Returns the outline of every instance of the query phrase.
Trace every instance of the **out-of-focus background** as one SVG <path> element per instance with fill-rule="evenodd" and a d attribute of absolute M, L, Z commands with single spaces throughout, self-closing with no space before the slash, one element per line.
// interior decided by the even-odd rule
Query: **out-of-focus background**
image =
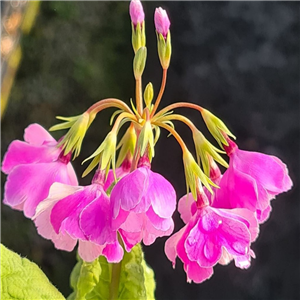
<path fill-rule="evenodd" d="M 299 55 L 300 17 L 299 2 L 145 2 L 148 60 L 143 85 L 152 80 L 157 94 L 160 85 L 161 71 L 157 54 L 153 18 L 155 7 L 162 6 L 170 15 L 173 52 L 166 91 L 161 106 L 180 101 L 194 102 L 206 107 L 223 120 L 237 137 L 240 148 L 272 154 L 281 158 L 288 166 L 294 185 L 293 190 L 279 196 L 272 203 L 273 211 L 269 220 L 261 226 L 261 235 L 252 247 L 257 256 L 248 270 L 237 269 L 232 263 L 228 266 L 216 266 L 214 277 L 199 285 L 186 283 L 186 277 L 179 260 L 174 270 L 164 254 L 164 238 L 160 239 L 152 246 L 144 247 L 147 261 L 154 269 L 157 281 L 156 296 L 158 300 L 175 299 L 229 299 L 282 300 L 299 299 L 300 266 L 299 193 L 299 102 Z M 131 26 L 128 11 L 129 2 L 8 2 L 1 2 L 2 16 L 1 56 L 2 60 L 1 124 L 2 128 L 2 158 L 11 140 L 22 139 L 24 127 L 36 122 L 47 128 L 56 123 L 55 115 L 70 116 L 80 114 L 96 101 L 108 97 L 120 98 L 128 103 L 134 92 L 134 83 L 132 69 Z M 65 296 L 70 294 L 69 275 L 75 263 L 75 252 L 69 253 L 55 250 L 51 242 L 45 240 L 38 235 L 32 221 L 25 218 L 22 213 L 2 205 L 2 244 L 36 262 Z M 173 138 L 163 133 L 157 147 L 152 169 L 164 175 L 174 186 L 180 198 L 185 192 L 185 183 L 180 149 Z M 95 150 L 109 130 L 109 115 L 113 111 L 109 110 L 99 115 L 89 130 L 84 142 L 81 156 L 73 163 L 79 177 L 85 167 L 80 162 Z M 199 115 L 187 109 L 178 111 L 184 113 L 206 133 L 205 127 Z M 192 148 L 191 135 L 185 127 L 178 124 L 176 127 Z M 176 231 L 183 225 L 177 213 L 175 213 Z M 88 184 L 92 177 L 86 177 L 80 184 Z M 2 174 L 2 194 L 6 176 Z M 58 132 L 53 135 L 58 139 L 62 133 Z"/>

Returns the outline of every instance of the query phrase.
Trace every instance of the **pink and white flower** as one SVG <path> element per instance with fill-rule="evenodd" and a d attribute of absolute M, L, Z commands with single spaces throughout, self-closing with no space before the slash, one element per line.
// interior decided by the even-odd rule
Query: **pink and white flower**
<path fill-rule="evenodd" d="M 235 143 L 228 138 L 229 146 L 223 146 L 230 158 L 229 167 L 223 175 L 218 186 L 221 188 L 216 190 L 216 194 L 213 205 L 216 207 L 229 208 L 246 208 L 255 212 L 260 223 L 264 222 L 269 216 L 271 209 L 270 200 L 280 193 L 288 191 L 292 186 L 292 182 L 285 164 L 277 157 L 255 152 L 244 151 L 239 149 Z"/>
<path fill-rule="evenodd" d="M 56 248 L 61 250 L 72 251 L 78 241 L 79 245 L 78 252 L 82 259 L 86 261 L 92 261 L 100 255 L 104 255 L 109 262 L 119 262 L 123 256 L 123 250 L 117 240 L 117 233 L 111 227 L 110 200 L 104 191 L 102 186 L 96 183 L 84 187 L 80 186 L 70 186 L 58 183 L 54 183 L 50 190 L 49 197 L 39 204 L 35 215 L 33 218 L 39 232 L 44 238 L 52 240 Z"/>
<path fill-rule="evenodd" d="M 116 184 L 111 193 L 112 215 L 112 224 L 113 228 L 119 231 L 124 241 L 125 248 L 128 252 L 134 245 L 143 240 L 144 244 L 149 245 L 153 243 L 157 237 L 166 236 L 171 234 L 174 227 L 174 223 L 172 219 L 172 215 L 176 207 L 176 196 L 175 191 L 171 184 L 161 175 L 153 172 L 147 167 L 143 166 L 138 168 L 134 171 L 125 176 Z"/>
<path fill-rule="evenodd" d="M 4 157 L 2 165 L 2 171 L 9 176 L 5 185 L 4 198 L 3 202 L 15 209 L 23 210 L 25 216 L 31 218 L 35 213 L 36 206 L 47 197 L 50 187 L 55 182 L 59 182 L 74 185 L 78 184 L 75 172 L 70 162 L 71 154 L 64 156 L 62 150 L 58 148 L 55 140 L 44 128 L 37 124 L 33 124 L 25 129 L 24 138 L 25 142 L 16 140 L 11 143 Z"/>
<path fill-rule="evenodd" d="M 255 226 L 251 225 L 242 215 L 248 212 L 239 212 L 232 210 L 218 209 L 208 206 L 198 208 L 193 206 L 191 201 L 192 195 L 183 197 L 180 201 L 179 208 L 182 218 L 187 224 L 181 230 L 170 237 L 165 244 L 165 251 L 168 258 L 172 261 L 174 266 L 177 256 L 182 260 L 187 276 L 188 282 L 193 281 L 196 283 L 200 283 L 212 276 L 213 272 L 213 266 L 219 263 L 228 263 L 233 257 L 236 261 L 236 265 L 240 267 L 244 267 L 250 259 L 252 252 L 250 249 L 250 242 L 256 238 Z M 255 217 L 250 220 L 255 223 Z"/>

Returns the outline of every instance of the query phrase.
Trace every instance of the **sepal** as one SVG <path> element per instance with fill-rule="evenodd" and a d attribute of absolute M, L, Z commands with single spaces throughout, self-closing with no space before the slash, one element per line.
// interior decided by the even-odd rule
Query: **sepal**
<path fill-rule="evenodd" d="M 163 69 L 168 69 L 170 62 L 171 55 L 172 51 L 171 42 L 171 36 L 170 31 L 168 31 L 166 39 L 164 37 L 162 34 L 157 32 L 157 41 L 158 53 L 161 65 Z"/>
<path fill-rule="evenodd" d="M 146 146 L 149 146 L 149 158 L 150 162 L 151 160 L 154 156 L 155 152 L 154 151 L 154 137 L 151 124 L 150 121 L 146 121 L 141 131 L 138 139 L 137 146 L 140 150 L 140 155 L 143 156 L 145 152 L 148 147 Z"/>
<path fill-rule="evenodd" d="M 217 187 L 203 172 L 199 166 L 194 159 L 191 153 L 187 150 L 183 151 L 183 161 L 186 180 L 187 190 L 187 194 L 190 190 L 195 200 L 196 198 L 197 200 L 197 194 L 196 189 L 197 185 L 197 181 L 200 180 L 207 189 L 212 193 L 213 193 L 210 185 Z"/>
<path fill-rule="evenodd" d="M 209 156 L 210 156 L 216 161 L 228 169 L 228 165 L 226 161 L 221 157 L 219 153 L 224 153 L 226 152 L 220 150 L 211 144 L 204 136 L 199 130 L 195 130 L 194 132 L 193 130 L 193 138 L 195 145 L 196 152 L 197 156 L 198 164 L 200 164 L 200 160 L 205 174 L 208 176 L 210 175 L 210 165 Z"/>
<path fill-rule="evenodd" d="M 81 115 L 72 117 L 62 117 L 58 116 L 57 119 L 65 121 L 64 123 L 58 124 L 53 126 L 48 130 L 53 131 L 66 129 L 70 128 L 66 135 L 62 139 L 58 144 L 58 147 L 62 146 L 62 148 L 64 151 L 64 155 L 67 155 L 70 151 L 74 152 L 74 159 L 79 155 L 81 148 L 82 142 L 87 130 L 94 119 L 96 114 L 91 114 L 86 112 Z"/>
<path fill-rule="evenodd" d="M 115 163 L 116 145 L 117 137 L 114 131 L 110 131 L 102 143 L 94 153 L 89 157 L 82 162 L 84 163 L 88 160 L 93 159 L 89 166 L 88 167 L 84 172 L 82 176 L 86 176 L 100 161 L 100 166 L 101 170 L 108 170 L 110 166 L 110 164 L 112 165 L 112 169 L 115 170 Z"/>
<path fill-rule="evenodd" d="M 208 129 L 213 136 L 221 147 L 223 148 L 223 144 L 227 146 L 228 146 L 228 143 L 226 139 L 226 135 L 230 136 L 235 139 L 237 138 L 233 135 L 222 121 L 206 109 L 202 109 L 201 112 L 203 118 L 205 122 Z"/>
<path fill-rule="evenodd" d="M 132 22 L 132 44 L 135 54 L 141 47 L 145 47 L 146 43 L 145 27 L 145 23 L 144 21 L 141 23 L 139 22 L 138 21 L 136 27 Z"/>

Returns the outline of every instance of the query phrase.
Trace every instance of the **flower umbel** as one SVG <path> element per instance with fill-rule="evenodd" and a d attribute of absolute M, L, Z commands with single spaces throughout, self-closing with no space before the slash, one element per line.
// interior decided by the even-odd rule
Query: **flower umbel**
<path fill-rule="evenodd" d="M 276 157 L 260 153 L 241 150 L 231 139 L 235 137 L 221 119 L 197 104 L 186 102 L 173 103 L 159 110 L 166 86 L 172 50 L 169 18 L 165 10 L 159 8 L 155 9 L 154 19 L 157 41 L 157 49 L 161 67 L 161 83 L 156 96 L 151 81 L 145 87 L 142 80 L 147 60 L 144 11 L 140 0 L 132 0 L 129 7 L 132 29 L 132 43 L 134 54 L 132 66 L 135 84 L 134 95 L 129 96 L 131 107 L 118 98 L 107 98 L 96 102 L 80 115 L 69 117 L 57 117 L 63 123 L 51 126 L 50 131 L 69 130 L 57 141 L 37 123 L 25 128 L 24 141 L 15 140 L 10 144 L 2 163 L 2 170 L 7 176 L 4 192 L 4 203 L 15 209 L 23 211 L 25 216 L 33 220 L 40 235 L 52 241 L 57 249 L 72 251 L 77 243 L 79 256 L 86 262 L 91 262 L 101 256 L 97 263 L 105 262 L 109 275 L 109 293 L 101 298 L 110 299 L 124 298 L 119 295 L 119 280 L 128 271 L 138 273 L 146 278 L 146 268 L 142 255 L 137 259 L 133 247 L 140 243 L 151 245 L 159 237 L 170 236 L 174 228 L 173 214 L 176 208 L 176 193 L 171 183 L 159 173 L 155 172 L 154 155 L 164 153 L 162 166 L 169 165 L 173 167 L 176 162 L 170 160 L 170 149 L 155 148 L 162 134 L 162 129 L 175 138 L 181 149 L 187 192 L 179 201 L 178 210 L 185 225 L 168 239 L 165 245 L 165 253 L 175 266 L 176 256 L 182 261 L 189 282 L 201 283 L 212 276 L 214 266 L 218 264 L 225 265 L 232 261 L 241 269 L 248 268 L 255 255 L 250 245 L 258 238 L 260 224 L 267 220 L 272 210 L 271 200 L 292 188 L 292 182 L 285 164 Z M 81 176 L 85 176 L 95 169 L 95 173 L 90 185 L 79 185 L 70 160 L 79 156 L 86 133 L 99 112 L 108 108 L 114 108 L 110 121 L 111 129 L 99 143 L 99 147 L 85 161 L 92 160 Z M 179 108 L 190 108 L 200 112 L 207 128 L 215 140 L 211 143 L 190 119 L 181 114 L 173 113 Z M 178 120 L 188 127 L 192 134 L 195 153 L 187 146 L 184 135 L 180 135 L 174 125 Z M 127 264 L 128 254 L 136 262 Z M 126 295 L 126 299 L 137 299 L 136 295 Z M 139 295 L 148 295 L 145 287 Z M 91 292 L 86 299 L 95 297 Z M 219 168 L 218 163 L 228 169 Z M 106 130 L 104 125 L 99 131 Z M 122 268 L 127 270 L 120 274 Z M 213 144 L 219 144 L 220 149 Z"/>

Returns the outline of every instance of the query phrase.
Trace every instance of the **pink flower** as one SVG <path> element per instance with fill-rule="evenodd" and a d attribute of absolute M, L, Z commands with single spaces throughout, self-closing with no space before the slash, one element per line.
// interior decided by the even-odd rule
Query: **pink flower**
<path fill-rule="evenodd" d="M 72 166 L 69 162 L 72 155 L 63 156 L 61 149 L 57 148 L 57 142 L 53 138 L 44 128 L 37 124 L 33 124 L 25 129 L 24 138 L 25 142 L 16 140 L 11 143 L 4 157 L 2 165 L 2 171 L 8 175 L 4 193 L 4 198 L 3 202 L 15 209 L 23 210 L 25 216 L 30 218 L 34 215 L 36 207 L 41 201 L 47 197 L 51 185 L 55 182 L 59 182 L 77 186 L 77 178 Z"/>
<path fill-rule="evenodd" d="M 289 190 L 292 186 L 292 182 L 289 176 L 286 165 L 276 157 L 260 153 L 240 150 L 234 142 L 228 139 L 229 145 L 225 149 L 230 158 L 229 168 L 227 169 L 219 183 L 220 189 L 216 189 L 216 194 L 213 206 L 228 208 L 246 208 L 255 212 L 260 223 L 264 222 L 269 216 L 271 209 L 270 202 L 276 195 Z"/>
<path fill-rule="evenodd" d="M 153 243 L 157 237 L 170 235 L 174 227 L 172 216 L 176 206 L 176 196 L 175 191 L 171 184 L 163 177 L 160 174 L 152 172 L 148 167 L 143 166 L 138 168 L 134 171 L 125 176 L 116 184 L 111 193 L 112 213 L 113 218 L 112 223 L 114 229 L 118 229 L 124 241 L 125 248 L 128 252 L 134 245 L 143 240 L 144 244 L 149 245 Z"/>
<path fill-rule="evenodd" d="M 143 23 L 145 17 L 143 7 L 140 1 L 141 0 L 131 0 L 129 9 L 131 20 L 135 27 L 138 23 L 142 24 L 142 21 Z"/>
<path fill-rule="evenodd" d="M 175 264 L 176 255 L 182 260 L 187 276 L 188 282 L 193 281 L 196 283 L 200 283 L 212 276 L 213 272 L 213 266 L 219 263 L 225 263 L 225 254 L 229 255 L 227 263 L 233 258 L 238 261 L 237 266 L 243 266 L 249 260 L 252 253 L 250 249 L 250 243 L 254 236 L 252 236 L 250 223 L 234 210 L 218 209 L 209 206 L 193 209 L 189 198 L 193 199 L 191 195 L 187 198 L 185 195 L 180 201 L 179 208 L 184 219 L 188 224 L 168 239 L 165 245 L 165 251 L 168 258 Z M 255 217 L 251 220 L 255 223 Z"/>
<path fill-rule="evenodd" d="M 110 201 L 103 189 L 101 185 L 94 183 L 88 186 L 83 187 L 79 186 L 72 186 L 56 183 L 50 189 L 49 197 L 38 205 L 36 214 L 33 218 L 39 232 L 44 238 L 52 240 L 57 249 L 69 251 L 73 250 L 78 240 L 79 244 L 78 252 L 82 259 L 86 261 L 92 261 L 100 255 L 104 255 L 109 262 L 119 262 L 123 256 L 123 250 L 117 240 L 117 232 L 112 230 L 111 225 Z"/>
<path fill-rule="evenodd" d="M 154 17 L 155 27 L 158 34 L 162 34 L 165 39 L 167 38 L 167 36 L 170 26 L 170 21 L 169 19 L 166 11 L 160 7 L 158 8 L 156 8 Z"/>

